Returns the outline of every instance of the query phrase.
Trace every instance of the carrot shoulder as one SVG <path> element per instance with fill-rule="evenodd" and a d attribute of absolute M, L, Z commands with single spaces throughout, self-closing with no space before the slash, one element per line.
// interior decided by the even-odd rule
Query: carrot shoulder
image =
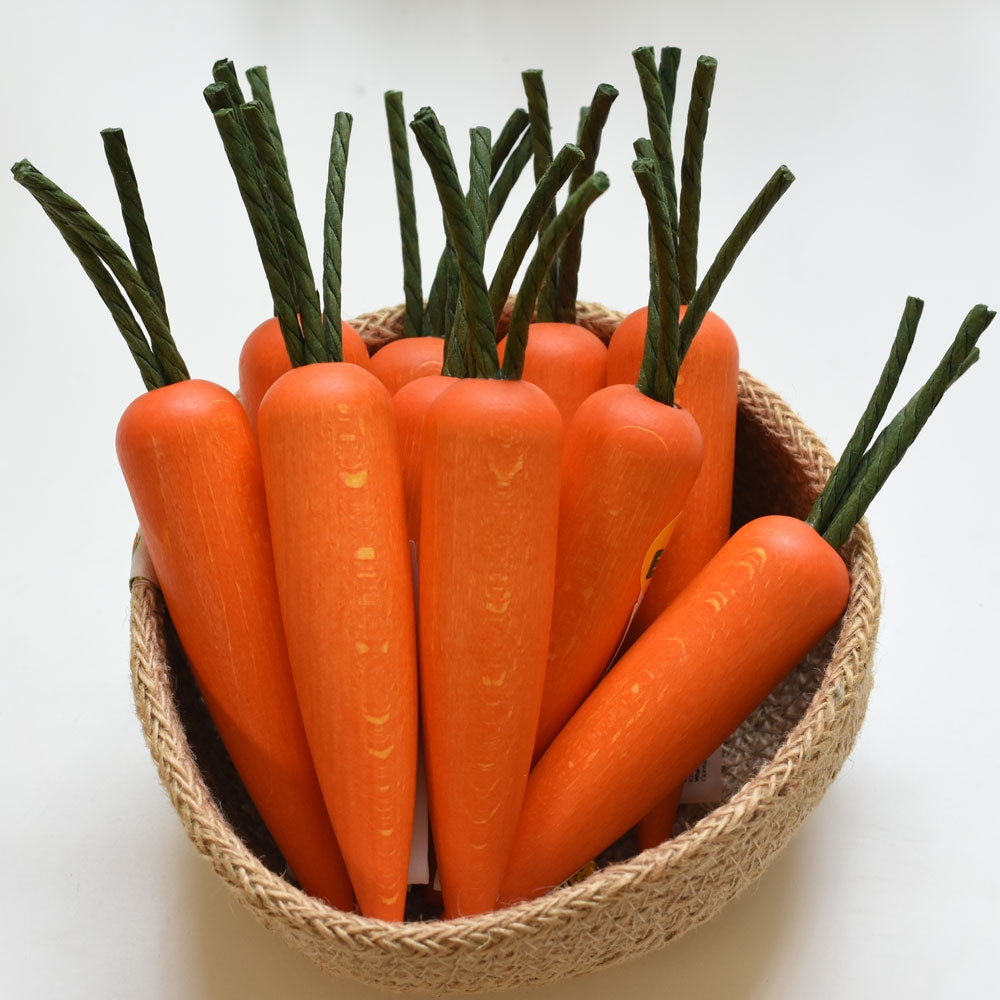
<path fill-rule="evenodd" d="M 772 688 L 840 618 L 849 597 L 849 577 L 842 558 L 817 532 L 797 519 L 773 514 L 745 525 L 723 548 L 615 666 L 562 731 L 532 772 L 502 894 L 504 902 L 534 897 L 562 881 L 616 839 L 681 782 L 766 696 Z"/>

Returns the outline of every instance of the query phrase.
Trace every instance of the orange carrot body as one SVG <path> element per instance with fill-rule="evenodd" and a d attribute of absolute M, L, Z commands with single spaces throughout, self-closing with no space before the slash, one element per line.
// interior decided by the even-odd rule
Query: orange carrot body
<path fill-rule="evenodd" d="M 317 363 L 301 366 L 278 378 L 261 403 L 258 431 L 285 634 L 304 724 L 326 802 L 363 914 L 394 920 L 403 918 L 415 794 L 418 708 L 412 577 L 392 404 L 384 385 L 360 366 L 342 363 Z"/>
<path fill-rule="evenodd" d="M 605 386 L 607 369 L 607 348 L 599 338 L 583 327 L 568 323 L 548 322 L 529 325 L 522 378 L 542 388 L 556 404 L 566 426 L 584 399 Z M 499 356 L 502 363 L 506 342 L 506 337 L 498 345 Z"/>
<path fill-rule="evenodd" d="M 256 431 L 257 412 L 264 395 L 277 378 L 292 368 L 278 320 L 272 316 L 253 330 L 244 343 L 239 359 L 238 370 L 240 397 L 250 419 L 252 428 Z M 367 348 L 361 336 L 347 322 L 342 322 L 342 341 L 345 360 L 363 367 L 368 367 L 369 361 Z"/>
<path fill-rule="evenodd" d="M 323 801 L 300 716 L 284 642 L 272 556 L 263 482 L 256 442 L 240 402 L 224 388 L 199 380 L 186 380 L 144 393 L 128 406 L 119 424 L 116 441 L 118 456 L 168 608 L 207 705 L 231 758 L 272 835 L 305 889 L 343 909 L 353 909 L 353 894 Z"/>
<path fill-rule="evenodd" d="M 527 780 L 543 682 L 555 567 L 561 421 L 556 407 L 538 387 L 520 380 L 461 379 L 439 396 L 428 412 L 424 438 L 423 506 L 419 552 L 419 618 L 423 733 L 433 837 L 447 916 L 484 912 L 495 906 Z"/>
<path fill-rule="evenodd" d="M 384 383 L 392 396 L 405 384 L 424 375 L 438 375 L 442 371 L 444 338 L 430 336 L 401 337 L 384 345 L 370 358 L 369 369 Z"/>
<path fill-rule="evenodd" d="M 738 531 L 613 668 L 556 739 L 532 773 L 502 893 L 505 902 L 534 897 L 562 881 L 625 832 L 684 779 L 716 747 L 724 741 L 842 615 L 851 589 L 847 569 L 838 553 L 810 527 L 797 519 L 774 514 L 755 520 Z"/>
<path fill-rule="evenodd" d="M 562 461 L 557 568 L 553 613 L 542 706 L 535 749 L 536 759 L 597 683 L 621 640 L 642 587 L 652 548 L 680 514 L 700 466 L 702 446 L 696 423 L 685 411 L 656 402 L 632 386 L 610 386 L 586 399 L 567 428 Z"/>
<path fill-rule="evenodd" d="M 456 382 L 453 377 L 437 374 L 421 376 L 402 386 L 393 396 L 393 402 L 399 439 L 401 464 L 409 539 L 419 541 L 419 529 L 421 508 L 424 428 L 429 407 L 438 396 Z"/>

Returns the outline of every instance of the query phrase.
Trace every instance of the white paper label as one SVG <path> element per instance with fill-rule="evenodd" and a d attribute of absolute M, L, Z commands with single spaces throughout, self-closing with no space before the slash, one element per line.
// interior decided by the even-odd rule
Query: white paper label
<path fill-rule="evenodd" d="M 681 803 L 716 803 L 721 801 L 723 796 L 722 785 L 722 751 L 720 747 L 690 775 L 685 782 L 682 789 Z"/>
<path fill-rule="evenodd" d="M 137 532 L 133 544 L 129 579 L 130 583 L 137 578 L 142 578 L 158 584 L 156 573 L 149 555 L 145 541 L 141 533 Z"/>

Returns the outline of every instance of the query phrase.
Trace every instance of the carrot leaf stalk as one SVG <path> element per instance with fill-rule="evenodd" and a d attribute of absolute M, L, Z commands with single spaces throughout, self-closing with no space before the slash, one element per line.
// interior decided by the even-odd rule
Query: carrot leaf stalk
<path fill-rule="evenodd" d="M 664 185 L 672 234 L 676 243 L 678 221 L 678 212 L 675 174 L 671 140 L 671 115 L 668 109 L 655 60 L 653 49 L 647 46 L 638 48 L 632 53 L 645 105 L 650 138 Z"/>
<path fill-rule="evenodd" d="M 651 228 L 647 225 L 648 258 L 649 276 L 649 293 L 647 303 L 647 331 L 658 328 L 659 318 L 658 310 L 657 271 L 656 256 Z M 648 159 L 657 160 L 656 153 L 652 143 L 648 138 L 641 137 L 634 140 L 633 147 L 637 159 Z"/>
<path fill-rule="evenodd" d="M 869 402 L 822 492 L 817 498 L 806 520 L 820 533 L 826 530 L 830 520 L 851 484 L 867 449 L 886 412 L 915 338 L 917 328 L 923 308 L 923 300 L 910 296 L 907 300 L 890 352 Z"/>
<path fill-rule="evenodd" d="M 489 220 L 489 228 L 492 228 L 515 185 L 532 157 L 532 140 L 530 132 L 525 131 L 494 177 L 490 193 Z"/>
<path fill-rule="evenodd" d="M 481 126 L 470 129 L 469 183 L 467 200 L 472 218 L 477 228 L 480 240 L 485 247 L 489 224 L 489 199 L 491 156 L 491 134 L 488 128 Z"/>
<path fill-rule="evenodd" d="M 565 144 L 537 183 L 508 240 L 489 288 L 489 294 L 495 322 L 499 320 L 519 269 L 535 236 L 557 193 L 571 176 L 584 157 L 583 151 L 577 146 Z"/>
<path fill-rule="evenodd" d="M 448 234 L 457 258 L 462 304 L 468 324 L 471 349 L 476 362 L 475 376 L 491 378 L 499 377 L 495 329 L 483 269 L 484 244 L 460 184 L 448 140 L 432 109 L 423 107 L 413 118 L 411 127 L 430 170 L 441 202 Z"/>
<path fill-rule="evenodd" d="M 206 101 L 213 110 L 213 116 L 247 213 L 285 344 L 292 364 L 297 367 L 305 362 L 305 352 L 289 270 L 278 232 L 272 203 L 267 192 L 261 185 L 262 177 L 255 153 L 241 124 L 241 113 L 234 108 L 227 107 L 218 99 L 224 95 L 220 84 L 214 84 L 205 89 Z"/>
<path fill-rule="evenodd" d="M 14 178 L 33 195 L 59 229 L 88 274 L 97 274 L 95 262 L 107 269 L 127 296 L 145 329 L 151 349 L 166 384 L 181 381 L 190 377 L 171 335 L 166 311 L 162 301 L 148 286 L 128 256 L 109 234 L 79 203 L 37 170 L 25 159 L 13 167 Z M 140 365 L 144 370 L 144 377 L 151 374 L 147 357 Z M 108 286 L 102 282 L 105 293 L 97 289 L 107 303 L 114 296 L 104 297 Z M 126 338 L 130 348 L 134 345 L 133 329 Z M 117 319 L 121 315 L 119 303 L 115 310 Z"/>
<path fill-rule="evenodd" d="M 274 149 L 281 164 L 282 172 L 286 178 L 289 177 L 287 163 L 266 67 L 262 66 L 255 66 L 247 69 L 245 74 L 250 86 L 253 100 L 261 109 L 268 127 Z"/>
<path fill-rule="evenodd" d="M 264 180 L 274 211 L 278 241 L 284 250 L 299 323 L 301 327 L 306 361 L 314 361 L 322 357 L 321 321 L 320 305 L 303 233 L 296 209 L 289 177 L 279 148 L 275 145 L 273 129 L 269 125 L 268 116 L 262 105 L 255 101 L 243 105 L 241 109 L 249 137 L 262 168 Z"/>
<path fill-rule="evenodd" d="M 123 130 L 119 128 L 108 128 L 101 131 L 107 161 L 112 174 L 121 207 L 122 216 L 137 272 L 162 305 L 165 299 L 135 173 L 128 150 Z"/>
<path fill-rule="evenodd" d="M 524 108 L 518 107 L 510 115 L 500 130 L 491 149 L 490 168 L 490 178 L 491 182 L 497 178 L 504 164 L 508 160 L 525 131 L 529 125 L 529 114 Z"/>
<path fill-rule="evenodd" d="M 642 393 L 667 405 L 673 405 L 675 388 L 681 359 L 679 315 L 681 306 L 675 243 L 670 230 L 669 202 L 656 160 L 640 159 L 633 163 L 633 171 L 646 204 L 656 266 L 656 323 L 648 323 L 646 344 L 637 386 Z"/>
<path fill-rule="evenodd" d="M 579 131 L 579 146 L 584 156 L 574 172 L 570 183 L 569 194 L 577 190 L 594 171 L 600 147 L 602 133 L 612 105 L 619 94 L 617 89 L 604 82 L 597 87 L 590 105 L 584 112 Z M 579 270 L 582 255 L 583 225 L 582 221 L 568 236 L 559 254 L 557 296 L 557 320 L 575 325 Z"/>
<path fill-rule="evenodd" d="M 421 267 L 415 201 L 405 116 L 402 95 L 400 91 L 388 91 L 384 95 L 401 239 L 404 297 L 405 303 L 403 337 L 417 336 L 422 332 L 423 306 Z"/>
<path fill-rule="evenodd" d="M 730 272 L 737 258 L 773 207 L 794 181 L 794 176 L 787 166 L 782 165 L 775 172 L 745 212 L 723 244 L 691 299 L 680 326 L 682 358 L 709 310 L 723 282 Z"/>
<path fill-rule="evenodd" d="M 678 270 L 682 303 L 689 303 L 696 289 L 698 235 L 700 215 L 702 161 L 710 107 L 717 66 L 716 59 L 702 55 L 697 61 L 693 79 L 685 135 L 681 174 L 678 232 Z"/>
<path fill-rule="evenodd" d="M 820 533 L 833 548 L 839 549 L 846 541 L 857 522 L 863 517 L 868 507 L 917 436 L 945 393 L 978 358 L 977 340 L 993 320 L 995 313 L 984 305 L 976 305 L 969 311 L 953 341 L 930 377 L 878 436 L 861 460 L 850 484 L 834 511 L 827 515 L 827 527 Z"/>
<path fill-rule="evenodd" d="M 66 220 L 36 196 L 39 203 L 81 265 L 112 317 L 137 365 L 146 389 L 159 388 L 169 383 L 161 365 L 136 318 L 129 303 L 112 276 L 97 254 Z M 35 169 L 26 159 L 11 167 L 15 180 L 25 186 L 25 181 Z"/>
<path fill-rule="evenodd" d="M 534 173 L 536 185 L 553 159 L 553 151 L 548 102 L 541 69 L 530 69 L 522 72 L 522 80 L 527 101 L 532 141 Z M 553 260 L 549 275 L 540 293 L 537 311 L 539 321 L 554 321 L 557 315 L 557 303 L 558 273 L 557 264 Z M 554 203 L 546 216 L 546 225 L 555 218 L 556 210 Z"/>
<path fill-rule="evenodd" d="M 237 106 L 244 104 L 245 99 L 234 64 L 232 60 L 223 58 L 214 62 L 212 70 L 213 80 L 225 87 Z"/>
<path fill-rule="evenodd" d="M 487 234 L 491 231 L 510 194 L 532 155 L 531 134 L 527 132 L 528 116 L 524 109 L 518 108 L 508 118 L 490 151 L 490 183 Z M 425 334 L 446 337 L 451 333 L 460 295 L 458 291 L 459 282 L 456 255 L 447 239 L 428 296 L 423 328 Z M 460 369 L 453 369 L 448 374 L 461 375 Z"/>
<path fill-rule="evenodd" d="M 337 112 L 334 119 L 329 160 L 325 203 L 322 276 L 323 292 L 323 327 L 325 351 L 323 361 L 343 361 L 341 310 L 342 238 L 346 170 L 353 117 L 347 112 Z"/>
<path fill-rule="evenodd" d="M 502 369 L 503 377 L 510 379 L 520 379 L 522 372 L 530 322 L 540 290 L 543 286 L 552 261 L 570 232 L 580 223 L 589 207 L 610 185 L 605 173 L 597 172 L 592 175 L 569 197 L 563 208 L 545 229 L 535 254 L 528 266 L 513 308 Z"/>
<path fill-rule="evenodd" d="M 491 136 L 488 128 L 480 126 L 470 130 L 469 183 L 466 198 L 479 246 L 485 248 L 489 230 L 489 208 L 491 157 Z M 464 307 L 460 298 L 452 311 L 454 317 L 445 333 L 445 352 L 448 358 L 448 371 L 456 373 L 473 371 L 476 366 L 468 333 Z M 457 356 L 463 349 L 465 353 L 464 361 L 457 361 Z"/>
<path fill-rule="evenodd" d="M 675 100 L 677 78 L 681 56 L 681 50 L 677 47 L 665 47 L 661 49 L 658 67 L 658 76 L 668 124 L 672 126 L 672 117 Z"/>

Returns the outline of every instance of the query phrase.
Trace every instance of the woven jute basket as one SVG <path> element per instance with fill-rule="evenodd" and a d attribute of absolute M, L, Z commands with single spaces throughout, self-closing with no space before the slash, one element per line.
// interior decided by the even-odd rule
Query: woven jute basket
<path fill-rule="evenodd" d="M 161 779 L 192 843 L 261 922 L 332 974 L 390 991 L 468 992 L 508 990 L 578 976 L 655 950 L 707 920 L 760 877 L 823 795 L 852 748 L 866 708 L 880 607 L 880 581 L 871 536 L 862 522 L 842 550 L 851 575 L 850 601 L 841 622 L 729 739 L 723 749 L 724 801 L 716 806 L 682 806 L 673 838 L 640 854 L 627 836 L 607 854 L 595 874 L 532 901 L 482 916 L 389 923 L 335 910 L 304 893 L 282 874 L 284 865 L 241 785 L 207 715 L 155 584 L 141 578 L 133 580 L 131 600 L 131 667 L 137 712 Z M 745 372 L 740 380 L 733 526 L 768 511 L 804 516 L 833 464 L 820 441 L 774 392 Z M 400 309 L 364 316 L 354 324 L 373 346 L 399 335 Z M 602 307 L 581 305 L 579 321 L 605 340 L 621 316 Z"/>

